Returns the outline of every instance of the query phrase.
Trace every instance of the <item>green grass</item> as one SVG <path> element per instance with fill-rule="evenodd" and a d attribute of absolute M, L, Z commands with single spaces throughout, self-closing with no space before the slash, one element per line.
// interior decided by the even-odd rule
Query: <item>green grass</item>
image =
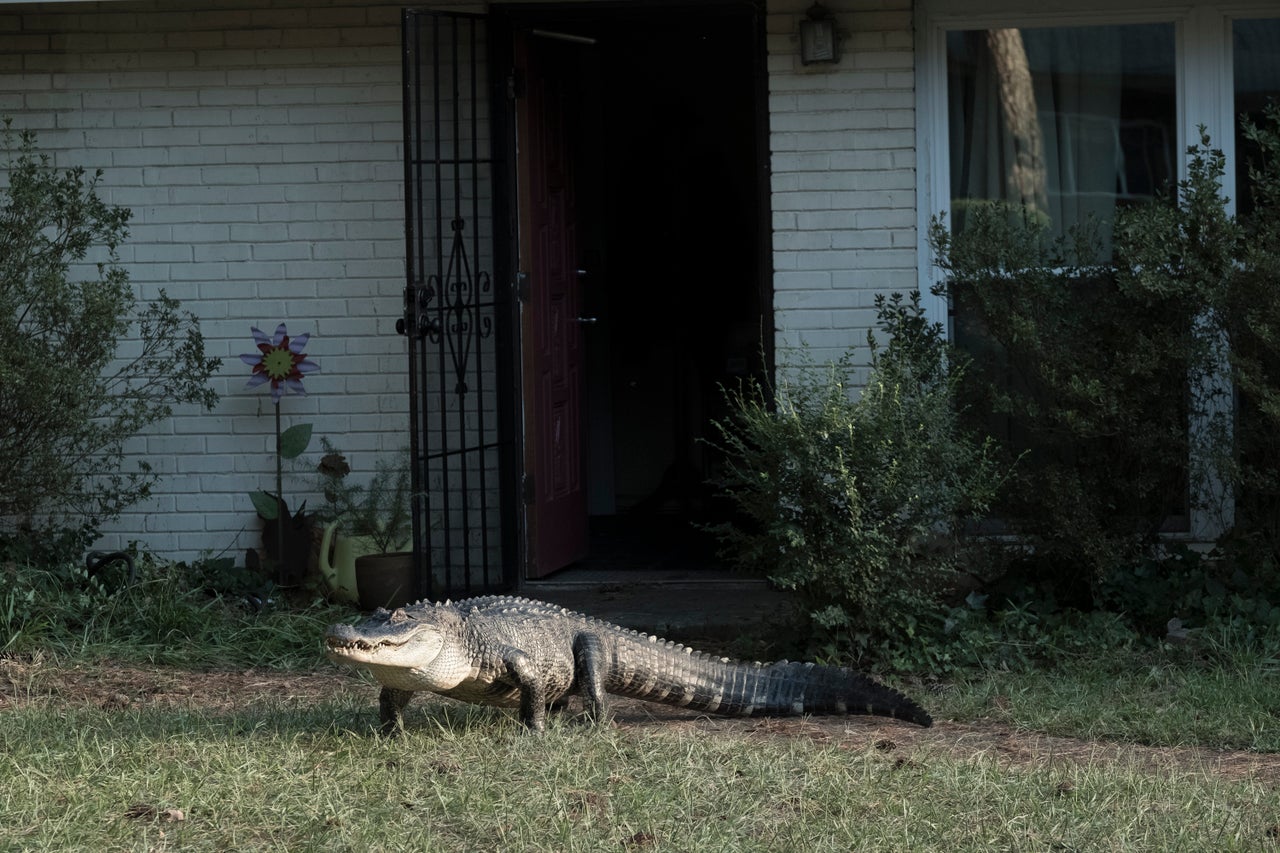
<path fill-rule="evenodd" d="M 1080 662 L 1052 669 L 1025 672 L 974 674 L 957 682 L 934 701 L 934 712 L 959 720 L 988 720 L 1023 730 L 1061 736 L 1166 746 L 1196 745 L 1211 748 L 1280 752 L 1280 673 L 1273 666 L 1253 665 L 1243 657 L 1233 665 L 1222 663 L 1212 665 L 1151 655 L 1131 655 L 1103 666 L 1095 662 Z"/>
<path fill-rule="evenodd" d="M 322 629 L 352 611 L 318 605 L 255 614 L 229 600 L 186 590 L 179 577 L 162 572 L 122 594 L 71 591 L 58 598 L 12 574 L 0 597 L 0 638 L 13 661 L 8 692 L 0 690 L 0 850 L 291 850 L 713 851 L 908 850 L 1278 850 L 1280 842 L 1280 761 L 1238 779 L 1213 770 L 1204 748 L 1280 752 L 1280 667 L 1272 644 L 1205 638 L 1183 648 L 1133 647 L 1111 654 L 1081 654 L 1052 669 L 972 672 L 936 689 L 899 682 L 940 720 L 967 724 L 916 739 L 904 729 L 901 748 L 879 749 L 866 737 L 843 737 L 840 725 L 815 738 L 805 726 L 654 724 L 591 728 L 555 721 L 545 738 L 522 734 L 510 713 L 420 701 L 412 705 L 407 736 L 392 741 L 375 737 L 376 688 L 339 678 L 303 699 L 259 691 L 229 704 L 197 689 L 180 701 L 150 701 L 144 685 L 115 703 L 111 691 L 78 690 L 80 672 L 109 671 L 115 661 L 191 668 L 311 670 L 319 665 Z M 1034 745 L 1043 734 L 1096 740 L 1068 757 L 1000 747 Z M 1115 750 L 1113 742 L 1199 750 Z M 167 684 L 199 679 L 164 676 Z"/>
<path fill-rule="evenodd" d="M 658 725 L 624 728 L 588 728 L 557 722 L 543 738 L 520 734 L 507 713 L 423 704 L 412 714 L 408 735 L 391 741 L 371 734 L 372 694 L 361 690 L 308 706 L 279 701 L 255 704 L 226 715 L 156 708 L 113 712 L 35 702 L 0 715 L 0 849 L 166 849 L 654 851 L 819 850 L 1273 850 L 1272 828 L 1280 817 L 1280 795 L 1273 781 L 1224 781 L 1195 768 L 1150 770 L 1114 762 L 1025 766 L 1002 764 L 986 751 L 957 758 L 953 751 L 855 749 L 791 736 Z M 164 819 L 169 809 L 182 810 L 182 821 Z"/>
<path fill-rule="evenodd" d="M 0 654 L 51 654 L 64 658 L 105 658 L 206 668 L 224 667 L 308 668 L 322 661 L 320 640 L 327 625 L 356 615 L 354 608 L 327 604 L 318 598 L 304 606 L 269 607 L 259 612 L 249 607 L 239 595 L 215 595 L 193 587 L 184 567 L 176 565 L 144 565 L 138 583 L 110 593 L 78 577 L 74 583 L 59 579 L 54 573 L 29 568 L 19 573 L 0 564 Z"/>

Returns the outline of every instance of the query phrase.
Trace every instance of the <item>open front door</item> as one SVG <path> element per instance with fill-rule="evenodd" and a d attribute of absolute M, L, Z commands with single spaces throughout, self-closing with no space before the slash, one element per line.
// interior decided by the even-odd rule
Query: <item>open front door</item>
<path fill-rule="evenodd" d="M 576 71 L 582 44 L 539 35 L 516 33 L 519 266 L 522 284 L 522 365 L 524 390 L 526 577 L 539 578 L 587 555 L 588 534 L 583 465 L 583 327 L 579 252 L 576 208 L 574 141 Z"/>

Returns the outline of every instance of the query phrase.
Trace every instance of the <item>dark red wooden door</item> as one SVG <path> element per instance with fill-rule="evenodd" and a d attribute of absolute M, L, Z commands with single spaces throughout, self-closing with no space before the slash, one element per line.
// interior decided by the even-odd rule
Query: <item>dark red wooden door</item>
<path fill-rule="evenodd" d="M 583 464 L 583 330 L 579 320 L 581 300 L 574 183 L 572 70 L 578 45 L 517 34 L 516 57 L 524 91 L 517 103 L 518 180 L 520 204 L 520 267 L 529 291 L 522 310 L 525 440 L 527 577 L 542 577 L 584 556 L 587 549 L 587 524 Z"/>

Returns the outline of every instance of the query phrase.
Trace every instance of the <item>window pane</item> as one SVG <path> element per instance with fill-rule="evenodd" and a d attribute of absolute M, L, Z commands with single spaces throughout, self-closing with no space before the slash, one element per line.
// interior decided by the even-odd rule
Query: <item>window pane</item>
<path fill-rule="evenodd" d="M 1105 242 L 1118 205 L 1148 199 L 1176 179 L 1176 97 L 1174 25 L 1170 24 L 953 31 L 948 34 L 948 94 L 953 229 L 963 229 L 967 209 L 986 200 L 1001 200 L 1029 208 L 1037 218 L 1045 218 L 1057 234 L 1091 216 L 1102 222 Z"/>
<path fill-rule="evenodd" d="M 1280 19 L 1234 21 L 1233 28 L 1234 113 L 1237 118 L 1244 116 L 1253 124 L 1261 124 L 1263 110 L 1269 100 L 1280 99 Z M 1236 128 L 1236 181 L 1239 213 L 1249 213 L 1252 209 L 1252 198 L 1248 178 L 1249 159 L 1256 157 L 1256 147 L 1245 141 L 1238 121 Z"/>

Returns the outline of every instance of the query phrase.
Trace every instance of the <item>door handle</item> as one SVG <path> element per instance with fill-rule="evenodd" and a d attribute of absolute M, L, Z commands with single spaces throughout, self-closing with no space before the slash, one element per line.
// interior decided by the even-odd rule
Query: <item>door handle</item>
<path fill-rule="evenodd" d="M 593 324 L 598 322 L 598 317 L 584 317 L 580 316 L 573 318 L 572 322 L 582 324 Z"/>

